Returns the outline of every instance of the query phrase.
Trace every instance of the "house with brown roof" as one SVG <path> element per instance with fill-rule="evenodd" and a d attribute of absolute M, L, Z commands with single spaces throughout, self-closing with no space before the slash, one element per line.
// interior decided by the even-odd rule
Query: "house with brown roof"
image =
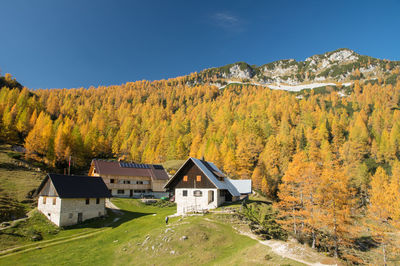
<path fill-rule="evenodd" d="M 167 173 L 162 165 L 152 164 L 141 164 L 95 159 L 92 161 L 88 176 L 101 177 L 112 195 L 116 197 L 125 197 L 138 198 L 142 196 L 149 195 L 159 198 L 165 196 L 169 196 L 164 187 L 165 184 L 169 178 Z"/>
<path fill-rule="evenodd" d="M 73 176 L 54 174 L 48 174 L 42 182 L 36 192 L 38 196 L 38 210 L 44 214 L 49 220 L 58 226 L 67 226 L 79 223 L 88 219 L 104 216 L 106 214 L 105 203 L 106 199 L 112 196 L 101 178 L 95 178 L 87 176 Z"/>
<path fill-rule="evenodd" d="M 234 180 L 230 179 L 211 162 L 194 158 L 189 158 L 169 181 L 165 184 L 165 188 L 174 195 L 177 206 L 177 214 L 180 215 L 189 212 L 202 212 L 202 211 L 216 208 L 225 202 L 229 202 L 236 201 L 252 193 L 251 180 Z"/>

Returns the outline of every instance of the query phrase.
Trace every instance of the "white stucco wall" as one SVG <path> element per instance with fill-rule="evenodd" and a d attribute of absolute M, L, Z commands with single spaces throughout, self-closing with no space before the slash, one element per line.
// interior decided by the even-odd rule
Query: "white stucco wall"
<path fill-rule="evenodd" d="M 44 205 L 43 200 L 43 196 L 40 196 L 38 200 L 38 210 L 44 214 L 50 221 L 59 226 L 60 226 L 60 217 L 61 203 L 61 199 L 57 197 L 50 197 L 46 197 L 46 202 Z M 53 199 L 55 198 L 56 200 L 56 205 L 53 205 Z"/>
<path fill-rule="evenodd" d="M 216 208 L 224 202 L 224 197 L 220 197 L 220 193 L 218 189 L 200 189 L 186 188 L 184 189 L 175 189 L 175 201 L 177 205 L 177 213 L 182 214 L 187 212 L 207 210 Z M 209 191 L 214 191 L 214 201 L 209 202 Z M 199 190 L 203 193 L 201 197 L 194 197 L 194 193 L 195 190 Z M 187 192 L 187 196 L 183 196 L 183 192 L 185 189 Z"/>
<path fill-rule="evenodd" d="M 65 198 L 63 199 L 56 197 L 56 205 L 53 205 L 53 197 L 46 197 L 46 204 L 43 204 L 43 196 L 40 196 L 38 200 L 38 210 L 42 212 L 49 220 L 58 226 L 66 226 L 76 224 L 78 221 L 78 213 L 82 213 L 82 221 L 93 218 L 105 215 L 106 214 L 105 205 L 105 198 L 100 198 L 99 204 L 96 204 L 96 198 L 90 198 L 89 205 L 86 205 L 86 198 L 72 198 L 74 199 Z"/>

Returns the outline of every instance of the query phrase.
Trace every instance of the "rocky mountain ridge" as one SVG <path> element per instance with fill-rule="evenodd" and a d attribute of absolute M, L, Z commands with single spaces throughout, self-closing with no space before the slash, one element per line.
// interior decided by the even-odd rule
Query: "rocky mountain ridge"
<path fill-rule="evenodd" d="M 346 48 L 342 48 L 334 51 L 312 56 L 307 58 L 303 61 L 297 61 L 293 59 L 278 60 L 261 66 L 250 65 L 244 62 L 239 62 L 220 67 L 212 68 L 204 70 L 199 73 L 200 80 L 195 83 L 208 81 L 217 85 L 225 85 L 230 82 L 235 81 L 239 81 L 259 84 L 264 85 L 282 84 L 294 86 L 310 83 L 323 82 L 349 82 L 360 79 L 374 79 L 381 78 L 395 81 L 399 75 L 400 61 L 392 61 L 379 59 L 368 56 L 358 54 L 352 50 Z"/>

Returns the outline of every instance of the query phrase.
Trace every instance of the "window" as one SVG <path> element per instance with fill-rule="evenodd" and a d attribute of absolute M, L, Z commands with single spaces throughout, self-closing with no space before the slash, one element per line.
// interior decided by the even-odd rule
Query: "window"
<path fill-rule="evenodd" d="M 184 182 L 187 182 L 188 180 L 188 176 L 184 176 L 183 179 Z"/>
<path fill-rule="evenodd" d="M 41 203 L 46 204 L 46 197 L 43 197 L 43 202 Z"/>
<path fill-rule="evenodd" d="M 183 190 L 183 197 L 187 197 L 187 190 Z"/>
<path fill-rule="evenodd" d="M 220 197 L 224 197 L 225 195 L 225 190 L 220 190 Z"/>
<path fill-rule="evenodd" d="M 196 180 L 197 182 L 201 182 L 201 176 L 199 174 L 197 177 L 196 175 Z"/>
<path fill-rule="evenodd" d="M 90 201 L 90 199 L 88 198 L 86 198 L 86 205 L 89 205 Z"/>
<path fill-rule="evenodd" d="M 100 198 L 96 198 L 96 204 L 99 204 L 100 202 Z"/>
<path fill-rule="evenodd" d="M 136 181 L 136 184 L 143 184 L 143 181 Z"/>
<path fill-rule="evenodd" d="M 147 191 L 143 190 L 134 190 L 134 193 L 144 193 Z"/>
<path fill-rule="evenodd" d="M 69 213 L 69 219 L 72 219 L 73 217 L 73 213 Z"/>
<path fill-rule="evenodd" d="M 114 183 L 115 180 L 114 179 L 110 179 L 110 183 Z"/>
<path fill-rule="evenodd" d="M 117 194 L 125 194 L 124 191 L 125 190 L 117 190 Z"/>
<path fill-rule="evenodd" d="M 194 190 L 193 192 L 193 196 L 198 197 L 202 197 L 202 191 L 200 190 Z"/>
<path fill-rule="evenodd" d="M 46 214 L 50 217 L 51 217 L 51 214 L 50 213 Z"/>
<path fill-rule="evenodd" d="M 53 205 L 56 205 L 56 198 L 53 198 L 53 203 L 52 201 Z"/>

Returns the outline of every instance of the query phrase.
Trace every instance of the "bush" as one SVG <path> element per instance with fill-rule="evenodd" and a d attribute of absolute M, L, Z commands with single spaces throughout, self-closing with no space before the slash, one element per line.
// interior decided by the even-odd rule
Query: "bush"
<path fill-rule="evenodd" d="M 275 239 L 281 239 L 285 240 L 287 237 L 286 233 L 276 221 L 276 217 L 277 213 L 272 206 L 263 202 L 253 202 L 247 205 L 244 203 L 241 214 L 250 220 L 250 227 L 254 233 L 261 235 L 263 238 L 268 239 L 274 238 Z"/>

